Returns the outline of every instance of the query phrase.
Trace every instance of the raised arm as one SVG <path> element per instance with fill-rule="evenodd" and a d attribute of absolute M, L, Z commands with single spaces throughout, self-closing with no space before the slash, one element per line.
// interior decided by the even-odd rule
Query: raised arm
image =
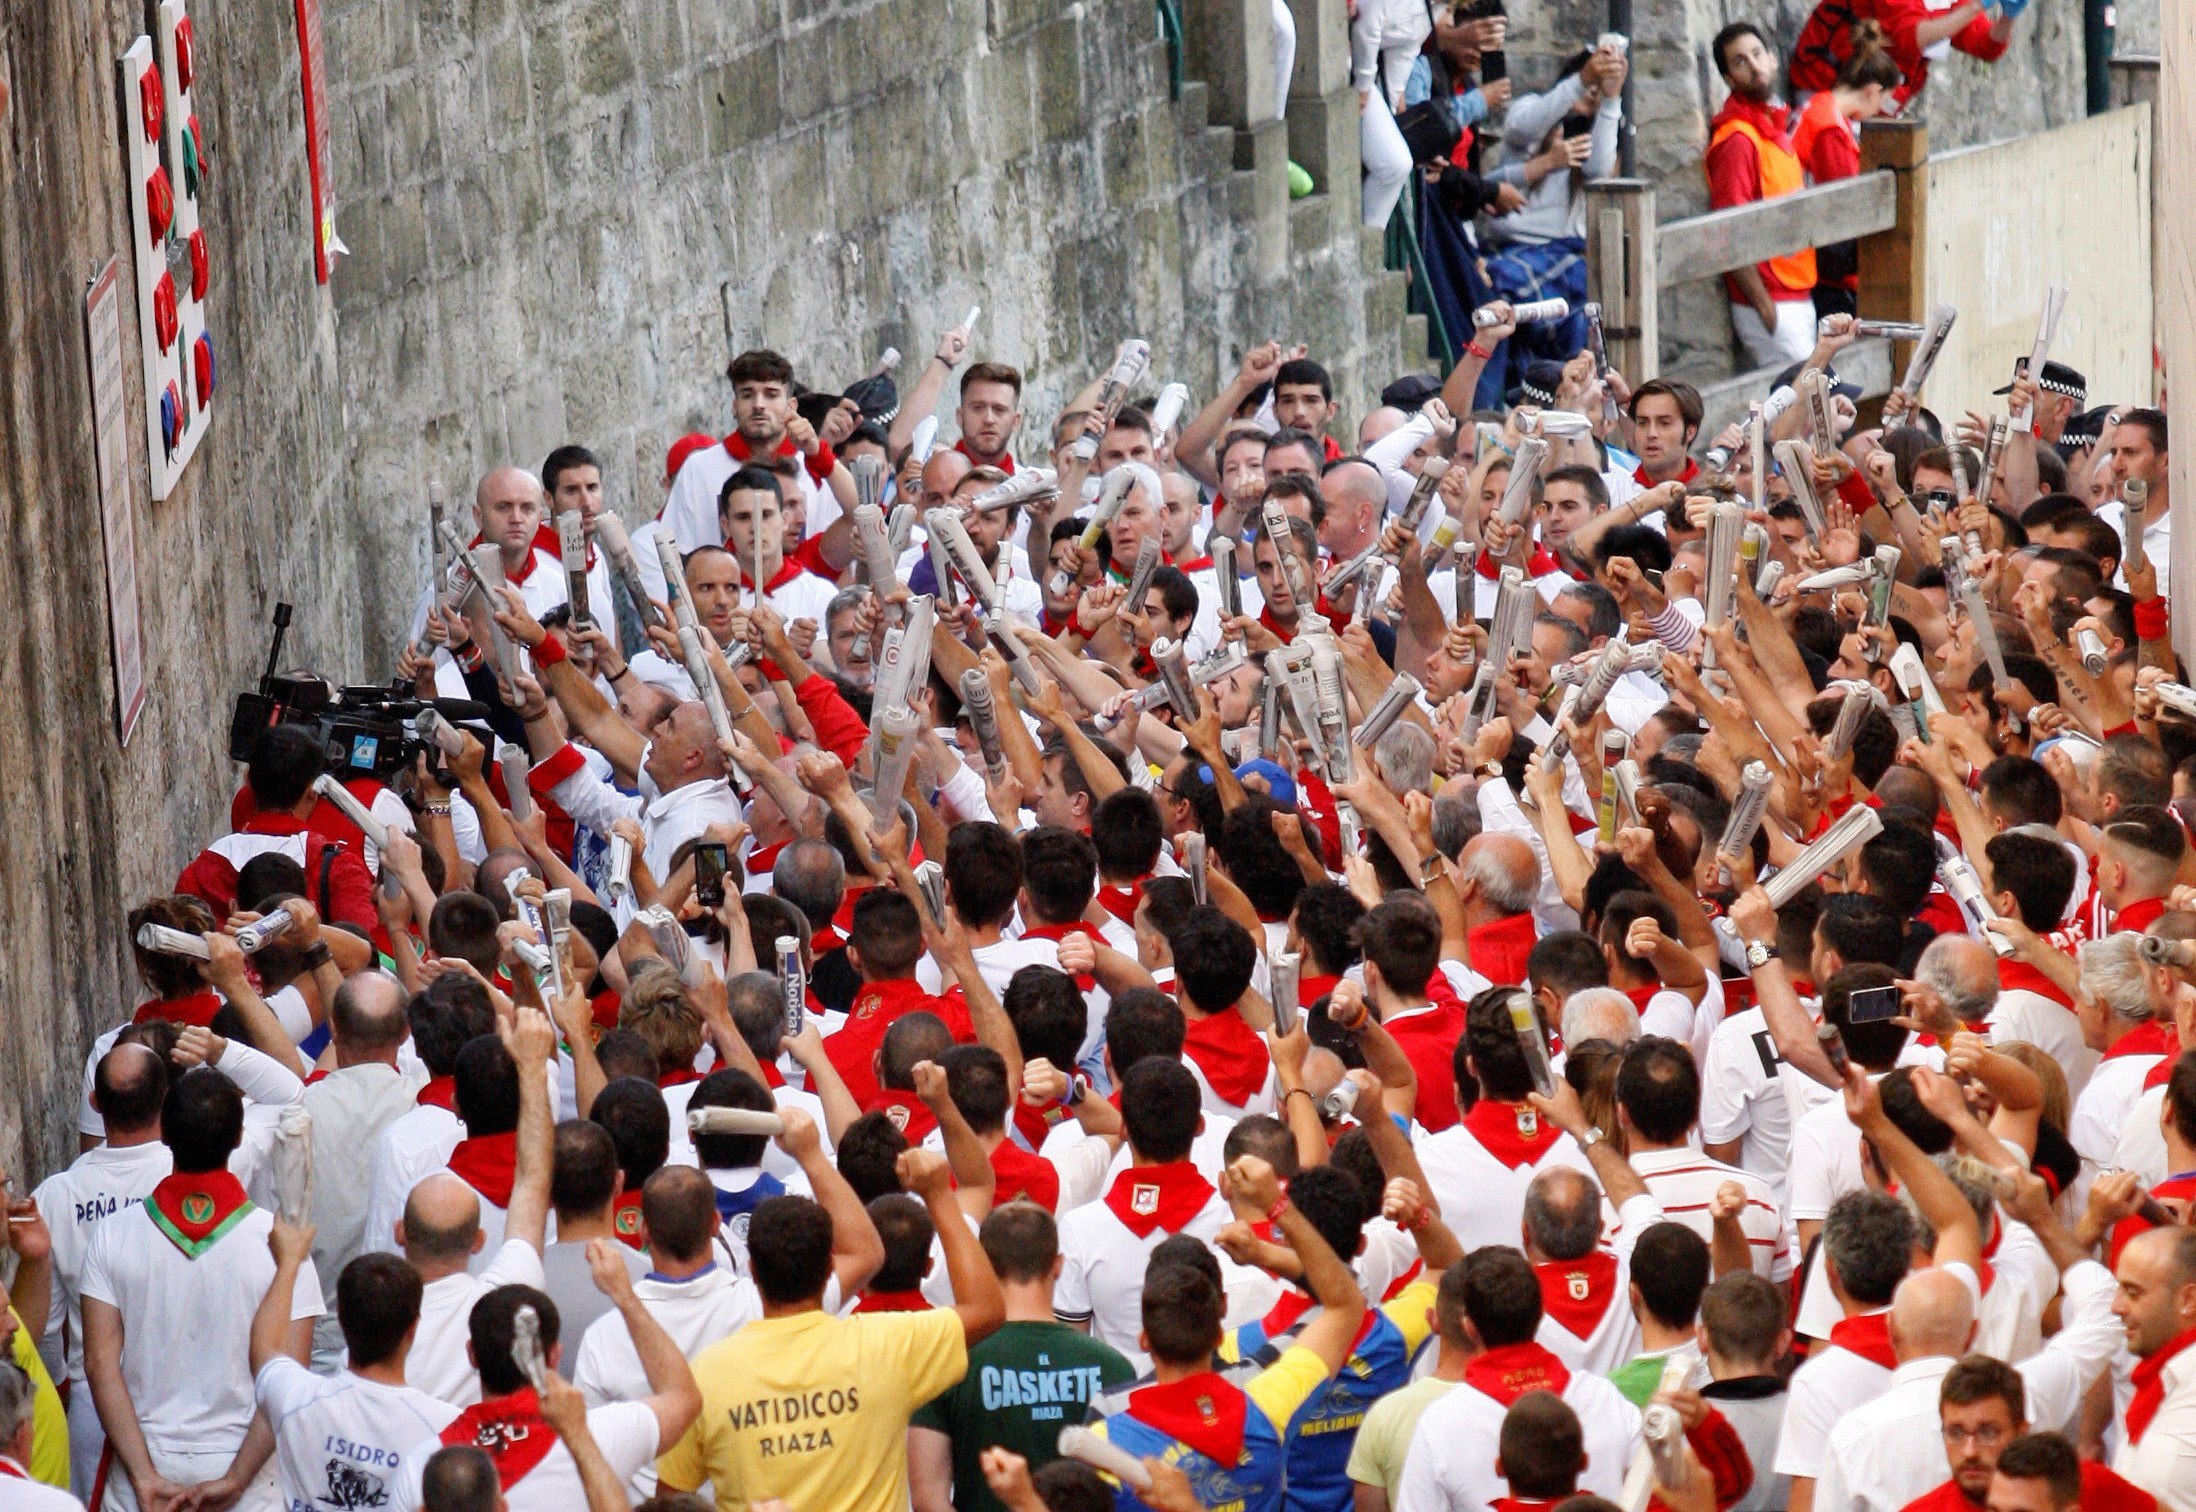
<path fill-rule="evenodd" d="M 553 1163 L 554 1118 L 548 1099 L 549 1066 L 555 1051 L 556 1032 L 545 1013 L 521 1006 L 511 1020 L 497 1019 L 497 1030 L 517 1068 L 519 1100 L 514 1183 L 505 1221 L 505 1238 L 523 1240 L 539 1253 L 543 1247 Z"/>
<path fill-rule="evenodd" d="M 924 1202 L 933 1221 L 966 1340 L 972 1346 L 996 1331 L 1004 1320 L 1004 1298 L 995 1271 L 952 1197 L 947 1161 L 931 1151 L 914 1147 L 899 1154 L 896 1171 L 903 1187 Z"/>
<path fill-rule="evenodd" d="M 626 1326 L 651 1392 L 644 1402 L 657 1418 L 659 1451 L 676 1444 L 699 1414 L 702 1403 L 700 1390 L 678 1345 L 637 1296 L 628 1270 L 612 1239 L 596 1238 L 588 1243 L 586 1256 L 595 1287 L 610 1299 Z"/>
<path fill-rule="evenodd" d="M 1297 1344 L 1318 1354 L 1330 1376 L 1341 1370 L 1365 1317 L 1365 1298 L 1354 1273 L 1302 1213 L 1286 1200 L 1277 1174 L 1265 1160 L 1247 1155 L 1239 1158 L 1223 1172 L 1222 1190 L 1245 1222 L 1271 1221 L 1302 1262 L 1305 1284 L 1324 1309 L 1298 1335 Z"/>
<path fill-rule="evenodd" d="M 821 1141 L 812 1118 L 799 1108 L 781 1107 L 779 1113 L 785 1127 L 774 1141 L 797 1162 L 809 1180 L 814 1198 L 832 1220 L 834 1273 L 843 1295 L 850 1297 L 861 1290 L 882 1266 L 885 1256 L 882 1240 L 859 1197 L 823 1152 Z"/>

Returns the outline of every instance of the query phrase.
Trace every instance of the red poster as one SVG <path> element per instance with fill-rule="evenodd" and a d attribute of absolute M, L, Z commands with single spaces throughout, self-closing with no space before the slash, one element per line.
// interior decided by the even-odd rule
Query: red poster
<path fill-rule="evenodd" d="M 341 247 L 336 240 L 326 178 L 331 154 L 329 143 L 330 124 L 325 77 L 324 51 L 319 0 L 294 0 L 301 60 L 305 132 L 313 215 L 315 271 L 318 283 L 328 283 L 336 251 Z"/>

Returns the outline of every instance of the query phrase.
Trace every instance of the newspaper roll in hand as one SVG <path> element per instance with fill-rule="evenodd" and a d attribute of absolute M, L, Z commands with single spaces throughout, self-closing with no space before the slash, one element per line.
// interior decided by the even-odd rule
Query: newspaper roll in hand
<path fill-rule="evenodd" d="M 529 753 L 524 747 L 506 743 L 498 748 L 496 756 L 497 764 L 503 776 L 509 810 L 515 820 L 523 823 L 531 817 L 535 808 L 528 784 L 528 777 L 532 768 Z"/>
<path fill-rule="evenodd" d="M 1765 764 L 1757 760 L 1748 762 L 1741 775 L 1740 793 L 1730 809 L 1724 830 L 1717 846 L 1719 885 L 1730 886 L 1733 880 L 1735 865 L 1748 854 L 1763 821 L 1774 778 Z"/>
<path fill-rule="evenodd" d="M 625 526 L 613 510 L 605 509 L 595 521 L 595 539 L 607 558 L 613 575 L 625 590 L 644 626 L 662 626 L 662 618 L 646 591 Z"/>
<path fill-rule="evenodd" d="M 1614 846 L 1621 821 L 1621 789 L 1618 769 L 1628 748 L 1628 740 L 1622 731 L 1612 729 L 1603 734 L 1601 756 L 1602 780 L 1596 819 L 1597 837 L 1602 844 Z"/>
<path fill-rule="evenodd" d="M 1191 883 L 1194 902 L 1200 905 L 1208 904 L 1208 841 L 1201 831 L 1189 830 L 1180 837 L 1184 869 Z"/>
<path fill-rule="evenodd" d="M 1136 481 L 1135 474 L 1124 466 L 1118 466 L 1105 475 L 1100 494 L 1094 506 L 1092 515 L 1078 540 L 1079 550 L 1094 551 L 1098 541 L 1114 517 L 1118 515 Z M 1054 595 L 1065 595 L 1074 584 L 1074 574 L 1060 569 L 1053 574 L 1050 586 Z M 1095 441 L 1091 454 L 1095 456 Z"/>
<path fill-rule="evenodd" d="M 539 1396 L 548 1394 L 550 1374 L 541 1339 L 541 1327 L 538 1315 L 532 1305 L 520 1305 L 513 1316 L 511 1354 L 512 1360 Z"/>
<path fill-rule="evenodd" d="M 926 511 L 924 524 L 932 539 L 942 546 L 954 570 L 983 608 L 997 609 L 1003 601 L 1003 594 L 973 543 L 957 511 L 946 507 Z"/>
<path fill-rule="evenodd" d="M 312 1115 L 302 1104 L 292 1103 L 279 1108 L 276 1139 L 271 1154 L 271 1176 L 277 1214 L 284 1224 L 298 1228 L 311 1222 L 313 1205 L 313 1166 Z"/>
<path fill-rule="evenodd" d="M 1532 495 L 1548 450 L 1547 443 L 1538 437 L 1529 436 L 1521 439 L 1496 515 L 1507 525 L 1514 526 L 1521 524 L 1532 507 Z M 1483 543 L 1479 555 L 1483 560 L 1487 552 Z"/>
<path fill-rule="evenodd" d="M 687 1116 L 688 1132 L 695 1135 L 776 1136 L 784 1131 L 784 1121 L 779 1113 L 727 1107 L 689 1108 Z"/>
<path fill-rule="evenodd" d="M 559 512 L 556 519 L 561 564 L 566 575 L 570 622 L 574 629 L 585 629 L 593 627 L 588 586 L 587 551 L 584 517 L 577 509 Z"/>
<path fill-rule="evenodd" d="M 470 557 L 474 571 L 482 586 L 483 614 L 498 667 L 506 680 L 515 685 L 524 668 L 520 647 L 508 637 L 494 614 L 505 607 L 499 592 L 507 583 L 500 547 L 484 545 L 471 550 Z"/>
<path fill-rule="evenodd" d="M 1113 1477 L 1136 1492 L 1149 1491 L 1152 1484 L 1150 1474 L 1139 1459 L 1086 1428 L 1071 1425 L 1060 1430 L 1057 1446 L 1060 1456 L 1081 1461 Z"/>
<path fill-rule="evenodd" d="M 2149 485 L 2141 478 L 2129 478 L 2121 484 L 2123 510 L 2122 533 L 2123 541 L 2123 574 L 2133 574 L 2148 565 L 2143 516 L 2146 511 Z"/>
<path fill-rule="evenodd" d="M 654 538 L 665 583 L 665 591 L 677 627 L 683 630 L 698 627 L 698 620 L 694 611 L 680 556 L 675 542 L 666 531 L 659 529 Z"/>
<path fill-rule="evenodd" d="M 248 956 L 255 954 L 274 940 L 290 932 L 296 923 L 295 915 L 277 904 L 272 911 L 237 930 L 234 940 L 240 952 Z"/>
<path fill-rule="evenodd" d="M 199 935 L 154 923 L 148 922 L 140 926 L 134 937 L 136 947 L 150 952 L 205 961 L 210 959 L 210 950 L 204 939 Z"/>
<path fill-rule="evenodd" d="M 996 709 L 991 685 L 980 667 L 970 667 L 963 671 L 959 680 L 959 690 L 992 780 L 996 782 L 1004 776 L 1008 766 L 1001 741 Z"/>
<path fill-rule="evenodd" d="M 1807 886 L 1881 832 L 1883 823 L 1877 809 L 1856 804 L 1763 886 L 1773 907 L 1781 908 Z"/>
<path fill-rule="evenodd" d="M 1843 696 L 1835 723 L 1823 747 L 1824 758 L 1833 762 L 1844 758 L 1850 751 L 1860 725 L 1872 704 L 1874 690 L 1866 682 L 1848 681 L 1841 684 Z"/>
<path fill-rule="evenodd" d="M 1211 557 L 1220 617 L 1223 621 L 1241 616 L 1240 582 L 1236 572 L 1236 542 L 1225 536 L 1208 536 L 1207 547 Z"/>
<path fill-rule="evenodd" d="M 1553 1096 L 1554 1076 L 1546 1045 L 1530 995 L 1522 990 L 1513 988 L 1507 995 L 1507 1008 L 1513 1029 L 1525 1054 L 1535 1090 L 1545 1097 Z"/>
<path fill-rule="evenodd" d="M 977 495 L 967 502 L 966 509 L 969 515 L 989 513 L 1025 503 L 1043 496 L 1057 493 L 1058 483 L 1056 470 L 1046 467 L 1026 466 L 1018 469 L 1013 476 Z"/>
<path fill-rule="evenodd" d="M 1916 346 L 1898 390 L 1911 400 L 1918 394 L 1942 352 L 1958 314 L 1956 306 L 1944 304 L 1932 308 L 1922 337 Z"/>
<path fill-rule="evenodd" d="M 389 842 L 389 829 L 353 794 L 331 774 L 324 772 L 314 779 L 313 790 L 331 803 L 349 820 L 378 851 L 386 848 Z"/>
<path fill-rule="evenodd" d="M 1150 412 L 1151 431 L 1155 437 L 1164 438 L 1174 427 L 1189 397 L 1189 389 L 1179 382 L 1171 382 L 1163 387 Z"/>
<path fill-rule="evenodd" d="M 1988 902 L 1978 874 L 1964 855 L 1955 854 L 1940 859 L 1937 871 L 1939 878 L 1999 957 L 2010 957 L 2015 949 L 2013 942 L 2003 934 L 1983 927 L 1999 916 Z"/>
<path fill-rule="evenodd" d="M 916 752 L 921 729 L 921 717 L 903 704 L 886 709 L 874 722 L 875 758 L 869 808 L 879 828 L 889 828 L 899 816 L 899 805 Z"/>
<path fill-rule="evenodd" d="M 2040 317 L 2035 341 L 2027 361 L 2026 374 L 2032 381 L 2040 381 L 2069 290 L 2066 285 L 2054 283 L 2048 287 Z M 2032 405 L 2025 404 L 2009 417 L 2010 423 L 2025 432 L 2031 427 Z"/>
<path fill-rule="evenodd" d="M 1096 432 L 1079 436 L 1070 446 L 1069 455 L 1086 463 L 1094 459 L 1104 430 L 1109 428 L 1128 394 L 1144 376 L 1149 366 L 1149 345 L 1143 341 L 1133 338 L 1122 343 L 1113 366 L 1102 383 L 1096 407 L 1101 424 Z"/>
<path fill-rule="evenodd" d="M 1418 679 L 1407 672 L 1396 675 L 1360 723 L 1354 739 L 1357 745 L 1369 751 L 1375 748 L 1380 740 L 1396 723 L 1422 692 L 1422 686 Z"/>
<path fill-rule="evenodd" d="M 1190 678 L 1185 648 L 1182 642 L 1161 637 L 1153 642 L 1150 651 L 1155 666 L 1166 689 L 1168 701 L 1174 705 L 1178 715 L 1185 723 L 1194 722 L 1200 715 L 1198 696 Z"/>
<path fill-rule="evenodd" d="M 1161 548 L 1157 535 L 1145 535 L 1139 543 L 1138 553 L 1121 606 L 1121 611 L 1134 615 L 1141 615 L 1152 580 L 1161 564 Z"/>
<path fill-rule="evenodd" d="M 787 1039 L 795 1038 L 802 1032 L 806 1016 L 807 978 L 801 955 L 801 943 L 797 936 L 777 936 L 774 941 L 783 995 L 785 1035 Z"/>
<path fill-rule="evenodd" d="M 1891 340 L 1918 341 L 1926 337 L 1928 329 L 1924 324 L 1883 320 L 1856 319 L 1853 326 L 1853 334 L 1859 339 L 1880 338 Z"/>

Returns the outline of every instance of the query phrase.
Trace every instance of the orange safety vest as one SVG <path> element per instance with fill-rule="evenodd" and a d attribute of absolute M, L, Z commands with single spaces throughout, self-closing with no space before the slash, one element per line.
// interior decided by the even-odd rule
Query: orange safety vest
<path fill-rule="evenodd" d="M 1806 183 L 1800 159 L 1783 143 L 1764 136 L 1750 123 L 1739 119 L 1729 119 L 1716 129 L 1709 145 L 1710 151 L 1733 134 L 1744 134 L 1754 145 L 1763 201 L 1797 192 Z M 1776 283 L 1787 289 L 1805 292 L 1815 286 L 1817 279 L 1814 249 L 1804 248 L 1786 256 L 1769 259 L 1765 265 Z"/>

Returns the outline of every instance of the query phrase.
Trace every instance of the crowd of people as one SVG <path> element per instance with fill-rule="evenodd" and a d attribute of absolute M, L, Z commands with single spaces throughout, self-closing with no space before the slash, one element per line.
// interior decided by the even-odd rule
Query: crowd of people
<path fill-rule="evenodd" d="M 2047 1510 L 2196 1504 L 2196 870 L 2185 813 L 2196 778 L 2196 693 L 2179 681 L 2159 582 L 2170 534 L 2166 419 L 2131 402 L 2095 409 L 2060 362 L 2001 396 L 1902 390 L 1864 418 L 1833 371 L 1855 322 L 1826 316 L 1781 405 L 1713 437 L 1687 384 L 1537 362 L 1520 406 L 1473 407 L 1514 313 L 1504 303 L 1451 373 L 1397 380 L 1348 435 L 1327 368 L 1273 341 L 1197 408 L 1131 342 L 1056 414 L 1025 426 L 1021 374 L 954 327 L 902 397 L 890 375 L 819 390 L 770 350 L 731 363 L 732 429 L 671 448 L 660 515 L 629 528 L 582 445 L 481 477 L 398 655 L 383 739 L 349 738 L 303 674 L 262 687 L 227 830 L 127 918 L 146 997 L 101 1032 L 84 1065 L 77 1161 L 10 1199 L 0 1506 L 134 1512 L 546 1512 L 705 1504 L 831 1512 L 1070 1508 Z"/>

